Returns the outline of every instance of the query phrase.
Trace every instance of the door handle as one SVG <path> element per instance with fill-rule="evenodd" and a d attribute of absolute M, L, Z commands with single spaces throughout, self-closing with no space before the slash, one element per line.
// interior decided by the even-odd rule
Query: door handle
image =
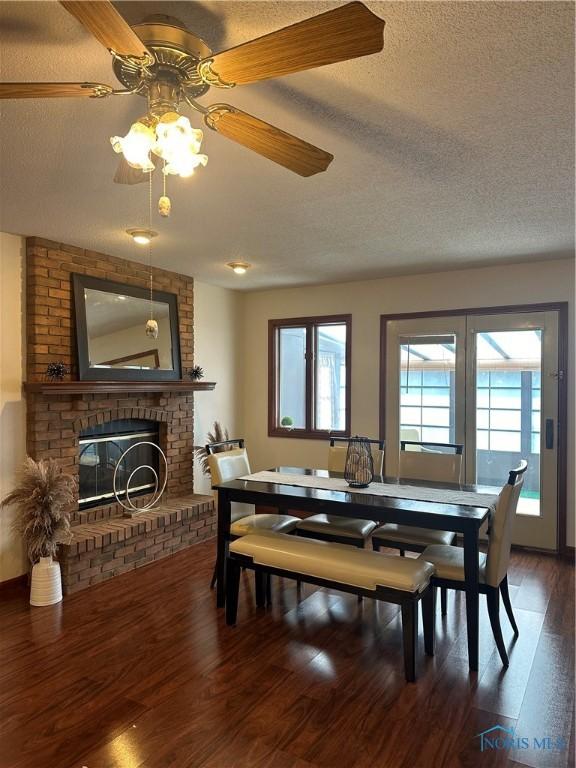
<path fill-rule="evenodd" d="M 546 449 L 554 449 L 554 419 L 548 418 L 545 425 L 545 445 Z"/>

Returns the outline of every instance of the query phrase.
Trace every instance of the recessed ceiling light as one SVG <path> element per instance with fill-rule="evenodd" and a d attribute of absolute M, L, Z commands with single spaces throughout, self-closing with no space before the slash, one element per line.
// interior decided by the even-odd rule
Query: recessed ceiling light
<path fill-rule="evenodd" d="M 135 243 L 142 245 L 147 245 L 152 238 L 156 237 L 158 233 L 150 229 L 137 228 L 126 229 L 126 233 L 132 237 Z"/>
<path fill-rule="evenodd" d="M 227 264 L 227 266 L 233 270 L 235 274 L 245 274 L 247 270 L 251 267 L 251 264 L 241 261 L 235 261 Z"/>

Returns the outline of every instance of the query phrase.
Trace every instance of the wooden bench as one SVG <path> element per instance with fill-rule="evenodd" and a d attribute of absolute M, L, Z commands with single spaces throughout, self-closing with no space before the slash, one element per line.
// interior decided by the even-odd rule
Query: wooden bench
<path fill-rule="evenodd" d="M 422 559 L 403 558 L 367 550 L 362 550 L 340 544 L 281 534 L 249 534 L 230 543 L 227 561 L 226 596 L 226 619 L 228 626 L 236 623 L 241 567 L 253 569 L 257 577 L 257 605 L 264 606 L 263 576 L 271 574 L 303 581 L 324 587 L 397 604 L 401 606 L 405 675 L 408 682 L 415 681 L 415 659 L 418 630 L 418 602 L 423 599 L 425 650 L 428 655 L 433 655 L 434 591 L 428 586 L 435 567 Z"/>

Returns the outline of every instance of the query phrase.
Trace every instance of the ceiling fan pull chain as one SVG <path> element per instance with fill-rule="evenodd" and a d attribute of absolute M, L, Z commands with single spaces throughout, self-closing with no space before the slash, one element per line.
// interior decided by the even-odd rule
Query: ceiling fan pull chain
<path fill-rule="evenodd" d="M 152 239 L 150 239 L 148 245 L 149 267 L 149 276 L 150 298 L 150 320 L 153 321 L 153 287 L 152 264 Z M 149 177 L 149 182 L 148 187 L 149 191 L 148 222 L 148 226 L 149 232 L 152 228 L 152 175 L 150 172 Z"/>
<path fill-rule="evenodd" d="M 165 218 L 169 216 L 171 211 L 171 201 L 166 192 L 167 177 L 166 170 L 166 160 L 164 160 L 163 171 L 162 175 L 163 177 L 163 193 L 158 202 L 158 210 L 160 215 Z"/>
<path fill-rule="evenodd" d="M 150 338 L 157 339 L 159 332 L 158 324 L 153 315 L 153 283 L 152 260 L 152 239 L 150 238 L 148 245 L 149 275 L 149 300 L 150 316 L 145 328 L 146 335 Z M 149 191 L 148 200 L 148 227 L 151 231 L 152 219 L 152 174 L 149 173 L 148 187 Z"/>

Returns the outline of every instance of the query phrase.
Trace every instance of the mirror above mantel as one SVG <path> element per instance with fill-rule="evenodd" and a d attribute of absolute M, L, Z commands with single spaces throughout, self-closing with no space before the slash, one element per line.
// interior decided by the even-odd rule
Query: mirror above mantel
<path fill-rule="evenodd" d="M 73 277 L 79 379 L 91 381 L 172 381 L 181 379 L 180 347 L 177 296 L 173 294 L 154 290 L 151 303 L 148 290 L 75 273 Z M 151 315 L 157 323 L 159 335 L 155 338 L 146 334 L 146 325 Z"/>

